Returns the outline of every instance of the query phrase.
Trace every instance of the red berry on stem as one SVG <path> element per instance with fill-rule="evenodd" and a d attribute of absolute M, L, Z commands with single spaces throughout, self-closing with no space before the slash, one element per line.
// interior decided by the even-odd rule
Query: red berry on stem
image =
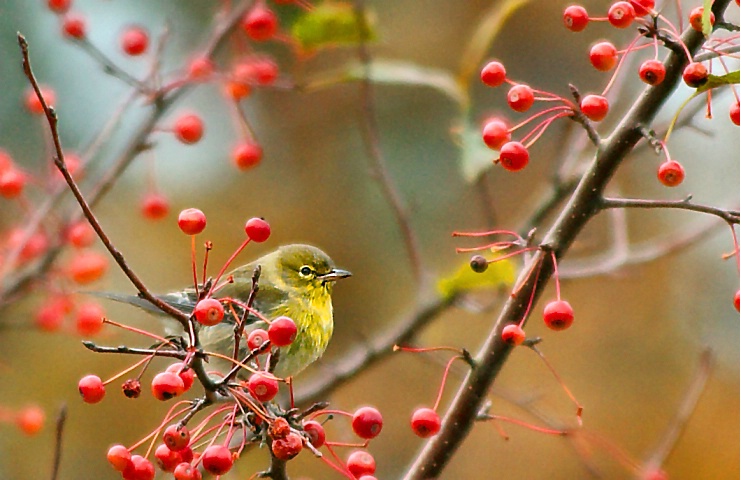
<path fill-rule="evenodd" d="M 78 384 L 78 390 L 84 401 L 92 404 L 100 402 L 103 398 L 105 394 L 105 387 L 101 379 L 95 375 L 87 375 L 80 380 Z"/>
<path fill-rule="evenodd" d="M 144 28 L 137 26 L 130 26 L 121 34 L 120 42 L 122 50 L 127 54 L 133 56 L 137 56 L 142 54 L 147 50 L 149 42 L 149 37 L 147 32 Z"/>
<path fill-rule="evenodd" d="M 657 85 L 662 83 L 666 74 L 666 70 L 662 62 L 655 60 L 647 60 L 641 64 L 639 71 L 639 76 L 642 81 L 650 85 Z"/>
<path fill-rule="evenodd" d="M 184 386 L 185 391 L 189 390 L 192 386 L 194 382 L 196 374 L 192 369 L 182 362 L 177 362 L 167 367 L 165 371 L 171 372 L 176 374 L 183 380 Z"/>
<path fill-rule="evenodd" d="M 419 408 L 413 412 L 411 420 L 411 426 L 414 434 L 422 438 L 427 438 L 436 435 L 439 431 L 441 427 L 441 421 L 439 416 L 433 409 L 427 408 Z"/>
<path fill-rule="evenodd" d="M 107 458 L 108 462 L 112 465 L 114 469 L 121 472 L 125 470 L 129 463 L 131 463 L 131 455 L 128 449 L 122 445 L 114 445 L 110 447 L 107 453 Z"/>
<path fill-rule="evenodd" d="M 179 452 L 173 451 L 164 444 L 160 444 L 155 450 L 154 455 L 160 469 L 166 472 L 173 472 L 174 470 L 183 460 Z"/>
<path fill-rule="evenodd" d="M 268 336 L 271 342 L 271 344 L 277 347 L 283 347 L 292 344 L 295 339 L 297 332 L 297 327 L 294 321 L 290 317 L 282 316 L 272 321 L 268 329 Z"/>
<path fill-rule="evenodd" d="M 526 148 L 519 142 L 513 141 L 505 144 L 501 147 L 500 156 L 498 160 L 502 167 L 509 171 L 519 171 L 526 167 L 529 161 L 529 154 Z"/>
<path fill-rule="evenodd" d="M 348 469 L 355 477 L 359 477 L 363 475 L 372 475 L 376 469 L 376 463 L 374 457 L 368 452 L 364 450 L 356 450 L 349 455 L 346 464 Z"/>
<path fill-rule="evenodd" d="M 166 428 L 163 434 L 163 442 L 171 451 L 180 451 L 188 447 L 190 440 L 190 434 L 189 430 L 185 425 L 173 424 Z"/>
<path fill-rule="evenodd" d="M 241 170 L 246 170 L 258 165 L 262 158 L 263 152 L 262 148 L 259 144 L 251 142 L 245 142 L 237 145 L 232 152 L 232 158 L 236 167 Z"/>
<path fill-rule="evenodd" d="M 365 439 L 371 439 L 376 437 L 381 432 L 383 425 L 383 419 L 379 411 L 372 407 L 360 407 L 354 414 L 352 420 L 352 428 L 356 435 Z"/>
<path fill-rule="evenodd" d="M 145 458 L 139 455 L 133 455 L 130 462 L 122 473 L 123 480 L 154 480 L 155 472 L 153 464 Z"/>
<path fill-rule="evenodd" d="M 699 32 L 703 32 L 702 23 L 702 17 L 704 12 L 704 8 L 702 6 L 698 6 L 691 10 L 689 17 L 689 23 L 693 29 Z M 715 16 L 713 12 L 710 12 L 710 24 L 711 26 L 715 24 Z"/>
<path fill-rule="evenodd" d="M 265 373 L 260 372 L 256 372 L 249 378 L 247 386 L 250 392 L 254 398 L 261 402 L 267 402 L 273 399 L 277 395 L 279 388 L 278 381 L 273 377 Z"/>
<path fill-rule="evenodd" d="M 0 196 L 9 199 L 15 198 L 21 195 L 24 189 L 26 182 L 25 176 L 21 171 L 11 167 L 5 171 L 0 176 Z"/>
<path fill-rule="evenodd" d="M 278 25 L 278 19 L 274 12 L 262 4 L 258 4 L 247 13 L 243 19 L 241 24 L 243 29 L 249 38 L 256 41 L 265 41 L 271 39 L 276 33 Z"/>
<path fill-rule="evenodd" d="M 92 302 L 86 302 L 78 307 L 76 315 L 76 331 L 82 336 L 90 336 L 98 334 L 102 329 L 104 324 L 103 321 L 105 314 L 105 312 L 99 304 Z"/>
<path fill-rule="evenodd" d="M 122 391 L 124 395 L 128 398 L 133 399 L 138 398 L 141 394 L 141 382 L 137 379 L 127 379 L 122 385 Z"/>
<path fill-rule="evenodd" d="M 707 68 L 701 63 L 697 62 L 692 62 L 686 66 L 683 72 L 683 81 L 689 86 L 693 88 L 698 88 L 707 82 L 708 76 Z"/>
<path fill-rule="evenodd" d="M 590 50 L 589 56 L 590 61 L 594 68 L 600 71 L 608 71 L 614 68 L 618 60 L 617 50 L 613 44 L 609 42 L 601 42 L 594 45 Z"/>
<path fill-rule="evenodd" d="M 565 8 L 563 15 L 563 22 L 566 28 L 574 32 L 579 32 L 584 30 L 587 26 L 589 22 L 589 16 L 587 10 L 583 7 L 579 5 L 573 5 Z"/>
<path fill-rule="evenodd" d="M 195 235 L 200 233 L 206 228 L 206 216 L 201 210 L 194 208 L 189 208 L 181 211 L 178 217 L 178 225 L 182 232 L 188 235 Z"/>
<path fill-rule="evenodd" d="M 483 83 L 492 87 L 496 87 L 502 84 L 506 79 L 506 70 L 503 64 L 497 61 L 493 61 L 485 65 L 481 72 L 480 76 Z"/>
<path fill-rule="evenodd" d="M 522 344 L 526 337 L 523 329 L 519 325 L 515 324 L 511 324 L 504 327 L 502 331 L 502 340 L 508 344 L 516 346 Z"/>
<path fill-rule="evenodd" d="M 608 101 L 604 96 L 596 95 L 588 95 L 583 97 L 580 104 L 580 108 L 586 117 L 593 121 L 598 122 L 605 118 L 609 110 L 609 105 Z"/>
<path fill-rule="evenodd" d="M 153 379 L 151 385 L 151 389 L 153 396 L 159 400 L 164 401 L 168 400 L 181 394 L 185 391 L 184 383 L 180 376 L 171 372 L 166 371 L 157 374 Z"/>
<path fill-rule="evenodd" d="M 212 445 L 205 449 L 201 457 L 201 461 L 204 469 L 214 475 L 222 475 L 228 472 L 233 467 L 233 457 L 231 452 L 225 445 Z"/>
<path fill-rule="evenodd" d="M 95 251 L 80 251 L 71 259 L 68 269 L 70 278 L 76 283 L 83 285 L 91 283 L 101 278 L 106 272 L 108 267 L 109 261 L 107 256 Z"/>
<path fill-rule="evenodd" d="M 56 13 L 61 14 L 65 13 L 71 6 L 73 0 L 47 0 L 47 5 L 49 9 Z"/>
<path fill-rule="evenodd" d="M 563 330 L 569 328 L 573 322 L 574 318 L 574 313 L 572 308 L 567 301 L 559 300 L 548 302 L 544 309 L 543 316 L 546 326 L 553 330 Z"/>
<path fill-rule="evenodd" d="M 25 97 L 25 105 L 30 113 L 40 115 L 44 113 L 43 107 L 35 91 L 30 88 L 26 90 Z M 46 87 L 40 87 L 41 93 L 47 105 L 53 108 L 56 104 L 56 96 L 53 89 Z"/>
<path fill-rule="evenodd" d="M 34 435 L 40 431 L 44 424 L 46 416 L 44 410 L 34 404 L 23 408 L 16 415 L 15 422 L 18 428 L 26 435 Z"/>
<path fill-rule="evenodd" d="M 201 480 L 202 476 L 199 469 L 188 462 L 185 462 L 180 464 L 174 469 L 173 474 L 175 480 Z"/>
<path fill-rule="evenodd" d="M 265 341 L 269 340 L 268 332 L 263 329 L 258 328 L 250 332 L 248 336 L 247 342 L 248 348 L 252 350 L 261 346 Z"/>
<path fill-rule="evenodd" d="M 196 305 L 193 312 L 197 321 L 201 324 L 207 326 L 212 326 L 221 323 L 224 317 L 224 308 L 220 301 L 213 298 L 206 298 L 199 301 Z"/>
<path fill-rule="evenodd" d="M 62 21 L 62 32 L 65 36 L 76 39 L 83 39 L 86 35 L 87 26 L 85 18 L 78 14 L 67 14 Z"/>
<path fill-rule="evenodd" d="M 531 87 L 523 84 L 519 84 L 510 88 L 507 94 L 507 101 L 511 109 L 518 112 L 524 112 L 530 109 L 534 102 L 534 93 Z"/>
<path fill-rule="evenodd" d="M 301 436 L 293 432 L 291 432 L 281 438 L 275 438 L 272 443 L 271 448 L 274 456 L 280 460 L 290 460 L 299 454 L 303 447 L 303 440 Z"/>
<path fill-rule="evenodd" d="M 248 220 L 245 225 L 245 232 L 251 240 L 260 243 L 265 241 L 269 238 L 271 231 L 268 222 L 261 218 L 255 217 Z"/>
<path fill-rule="evenodd" d="M 491 149 L 498 150 L 507 142 L 511 141 L 511 133 L 506 122 L 498 118 L 494 118 L 487 121 L 482 128 L 482 137 L 485 144 Z"/>
<path fill-rule="evenodd" d="M 141 203 L 141 210 L 144 217 L 150 220 L 158 220 L 163 218 L 169 213 L 169 203 L 166 197 L 157 193 L 148 193 L 143 199 Z"/>
<path fill-rule="evenodd" d="M 81 221 L 72 225 L 66 230 L 65 235 L 66 240 L 75 248 L 82 248 L 91 246 L 97 236 L 91 226 L 85 221 Z"/>
<path fill-rule="evenodd" d="M 173 126 L 173 130 L 176 136 L 182 143 L 189 144 L 197 143 L 202 137 L 204 132 L 204 125 L 202 119 L 197 114 L 185 114 L 178 118 Z"/>
<path fill-rule="evenodd" d="M 637 16 L 644 16 L 650 14 L 653 10 L 655 6 L 655 0 L 629 0 L 634 9 Z"/>
<path fill-rule="evenodd" d="M 729 115 L 731 120 L 735 125 L 739 126 L 740 120 L 740 108 L 739 101 L 736 101 L 731 104 Z"/>
<path fill-rule="evenodd" d="M 660 165 L 657 174 L 658 178 L 662 184 L 669 187 L 673 187 L 682 183 L 685 177 L 685 173 L 684 169 L 680 163 L 672 160 L 667 160 Z"/>
<path fill-rule="evenodd" d="M 323 427 L 320 423 L 316 421 L 311 420 L 303 423 L 303 428 L 304 432 L 308 434 L 310 443 L 316 448 L 320 448 L 325 443 L 326 439 L 326 435 L 325 431 Z"/>
<path fill-rule="evenodd" d="M 734 296 L 734 306 L 737 311 L 740 311 L 741 305 L 740 293 L 738 289 Z"/>
<path fill-rule="evenodd" d="M 632 5 L 626 1 L 618 1 L 611 5 L 610 9 L 608 11 L 608 19 L 609 23 L 617 28 L 625 28 L 629 27 L 635 18 L 636 13 Z"/>

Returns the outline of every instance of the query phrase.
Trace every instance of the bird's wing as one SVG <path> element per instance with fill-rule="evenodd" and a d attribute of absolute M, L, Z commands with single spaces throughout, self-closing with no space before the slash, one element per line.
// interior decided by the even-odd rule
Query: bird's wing
<path fill-rule="evenodd" d="M 119 293 L 90 291 L 84 293 L 88 294 L 122 303 L 133 305 L 142 309 L 149 313 L 160 315 L 166 315 L 162 311 L 150 302 L 139 295 L 117 294 Z M 156 296 L 161 300 L 188 315 L 193 311 L 195 300 L 195 293 L 191 290 L 187 290 L 180 292 L 176 292 Z"/>

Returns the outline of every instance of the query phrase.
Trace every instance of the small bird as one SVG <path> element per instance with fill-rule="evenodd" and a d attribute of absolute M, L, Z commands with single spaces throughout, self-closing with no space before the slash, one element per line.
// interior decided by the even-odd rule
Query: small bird
<path fill-rule="evenodd" d="M 281 349 L 275 375 L 282 378 L 296 375 L 323 355 L 333 332 L 333 310 L 331 300 L 331 292 L 335 281 L 352 275 L 349 271 L 337 268 L 331 258 L 321 250 L 310 245 L 295 244 L 284 246 L 230 272 L 227 276 L 232 278 L 233 282 L 227 283 L 216 291 L 214 298 L 230 298 L 246 303 L 250 294 L 254 270 L 259 264 L 261 271 L 258 283 L 259 289 L 253 304 L 255 309 L 270 320 L 283 316 L 289 316 L 297 325 L 297 334 L 293 343 Z M 198 326 L 199 339 L 204 350 L 216 352 L 229 356 L 233 353 L 235 320 L 226 307 L 224 319 L 221 323 L 211 326 Z M 188 314 L 192 312 L 197 300 L 195 291 L 193 287 L 158 296 L 162 300 Z M 135 305 L 152 313 L 165 315 L 142 297 L 103 293 L 98 295 L 117 301 Z M 255 316 L 251 315 L 247 318 L 245 332 L 267 326 Z M 240 357 L 248 354 L 244 335 L 240 348 Z"/>

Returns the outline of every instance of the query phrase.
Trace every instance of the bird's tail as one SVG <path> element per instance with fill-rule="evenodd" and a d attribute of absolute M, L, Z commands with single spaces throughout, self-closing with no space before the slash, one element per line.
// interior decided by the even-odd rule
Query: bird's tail
<path fill-rule="evenodd" d="M 122 294 L 110 292 L 90 291 L 82 292 L 82 293 L 118 302 L 135 306 L 151 314 L 160 315 L 165 315 L 159 308 L 147 300 L 137 295 Z M 171 306 L 180 310 L 187 314 L 191 313 L 193 309 L 193 305 L 185 299 L 175 294 L 170 294 L 157 297 Z"/>

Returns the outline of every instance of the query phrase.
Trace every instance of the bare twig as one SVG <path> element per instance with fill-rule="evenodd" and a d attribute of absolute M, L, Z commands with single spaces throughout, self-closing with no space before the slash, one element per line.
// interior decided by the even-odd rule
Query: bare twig
<path fill-rule="evenodd" d="M 730 224 L 739 224 L 739 210 L 724 209 L 716 207 L 691 203 L 692 196 L 691 195 L 681 200 L 660 200 L 638 199 L 612 198 L 603 198 L 601 202 L 601 208 L 605 209 L 620 208 L 636 208 L 651 209 L 655 208 L 670 209 L 681 209 L 691 211 L 704 213 L 717 216 Z"/>
<path fill-rule="evenodd" d="M 59 411 L 56 422 L 55 437 L 54 456 L 51 476 L 51 480 L 56 480 L 58 477 L 61 464 L 61 460 L 63 441 L 63 435 L 67 417 L 67 408 L 66 404 L 62 404 Z"/>

